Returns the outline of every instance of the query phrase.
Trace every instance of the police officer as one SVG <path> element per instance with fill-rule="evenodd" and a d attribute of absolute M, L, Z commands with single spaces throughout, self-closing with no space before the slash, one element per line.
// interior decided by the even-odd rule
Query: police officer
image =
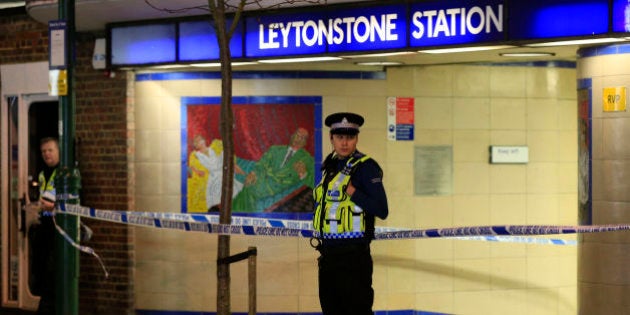
<path fill-rule="evenodd" d="M 37 314 L 55 314 L 55 288 L 54 280 L 55 276 L 54 247 L 55 229 L 52 217 L 56 199 L 55 178 L 59 161 L 59 146 L 57 138 L 47 137 L 40 140 L 40 150 L 45 164 L 38 177 L 40 192 L 39 206 L 41 211 L 39 219 L 41 224 L 36 229 L 31 226 L 32 231 L 31 236 L 34 249 L 33 254 L 34 272 L 33 276 L 37 279 L 36 292 L 40 297 L 40 302 L 38 307 Z"/>
<path fill-rule="evenodd" d="M 318 260 L 319 274 L 319 291 L 320 303 L 324 315 L 335 314 L 373 314 L 372 308 L 374 296 L 372 285 L 373 264 L 370 251 L 370 243 L 374 236 L 374 227 L 375 217 L 385 219 L 388 214 L 387 198 L 382 182 L 383 173 L 377 162 L 357 150 L 359 127 L 365 122 L 362 116 L 352 113 L 334 113 L 325 119 L 326 126 L 330 127 L 330 140 L 334 149 L 326 158 L 322 165 L 322 180 L 314 189 L 315 208 L 313 223 L 317 237 L 312 243 L 321 254 Z"/>

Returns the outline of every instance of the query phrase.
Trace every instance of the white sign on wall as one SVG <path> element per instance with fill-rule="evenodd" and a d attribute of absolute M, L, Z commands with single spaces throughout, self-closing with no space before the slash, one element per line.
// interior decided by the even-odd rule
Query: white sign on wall
<path fill-rule="evenodd" d="M 528 163 L 528 146 L 490 146 L 490 163 L 495 164 L 521 164 Z"/>

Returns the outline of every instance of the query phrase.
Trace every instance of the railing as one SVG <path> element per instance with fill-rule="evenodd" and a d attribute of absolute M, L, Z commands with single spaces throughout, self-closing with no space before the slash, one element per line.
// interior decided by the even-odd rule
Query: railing
<path fill-rule="evenodd" d="M 257 302 L 256 297 L 257 293 L 256 282 L 256 265 L 257 247 L 249 247 L 247 251 L 224 258 L 216 260 L 218 264 L 229 264 L 237 262 L 248 258 L 248 292 L 249 298 L 248 315 L 256 315 L 256 304 Z"/>

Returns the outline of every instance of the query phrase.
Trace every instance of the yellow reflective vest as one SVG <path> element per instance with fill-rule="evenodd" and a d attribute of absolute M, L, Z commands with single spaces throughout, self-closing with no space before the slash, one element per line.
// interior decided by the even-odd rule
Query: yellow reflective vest
<path fill-rule="evenodd" d="M 323 174 L 322 180 L 316 187 L 313 192 L 315 203 L 315 212 L 313 218 L 313 222 L 314 230 L 319 233 L 319 237 L 332 239 L 341 238 L 359 238 L 364 236 L 365 228 L 365 216 L 364 211 L 360 207 L 350 200 L 350 196 L 346 192 L 346 188 L 354 171 L 359 164 L 369 159 L 366 155 L 358 157 L 352 156 L 347 161 L 343 169 L 336 174 L 328 183 L 324 183 L 327 174 Z"/>
<path fill-rule="evenodd" d="M 53 201 L 55 201 L 56 197 L 56 190 L 54 182 L 55 180 L 56 173 L 56 169 L 55 168 L 47 182 L 43 171 L 39 173 L 38 180 L 39 183 L 40 197 L 45 197 Z"/>

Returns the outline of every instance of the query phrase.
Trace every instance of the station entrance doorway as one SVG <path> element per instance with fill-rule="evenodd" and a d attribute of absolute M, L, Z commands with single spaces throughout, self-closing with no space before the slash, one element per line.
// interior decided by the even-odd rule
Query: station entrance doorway
<path fill-rule="evenodd" d="M 1 307 L 28 310 L 36 310 L 39 299 L 36 288 L 39 280 L 33 275 L 38 262 L 33 259 L 33 245 L 29 238 L 29 229 L 38 222 L 38 213 L 28 205 L 39 200 L 38 174 L 44 165 L 39 148 L 41 139 L 47 137 L 58 137 L 58 99 L 44 94 L 33 94 L 17 95 L 3 95 L 0 117 L 1 135 L 0 143 L 9 154 L 2 156 L 0 171 L 1 182 L 0 212 L 2 240 L 1 249 L 1 286 L 2 300 Z"/>

